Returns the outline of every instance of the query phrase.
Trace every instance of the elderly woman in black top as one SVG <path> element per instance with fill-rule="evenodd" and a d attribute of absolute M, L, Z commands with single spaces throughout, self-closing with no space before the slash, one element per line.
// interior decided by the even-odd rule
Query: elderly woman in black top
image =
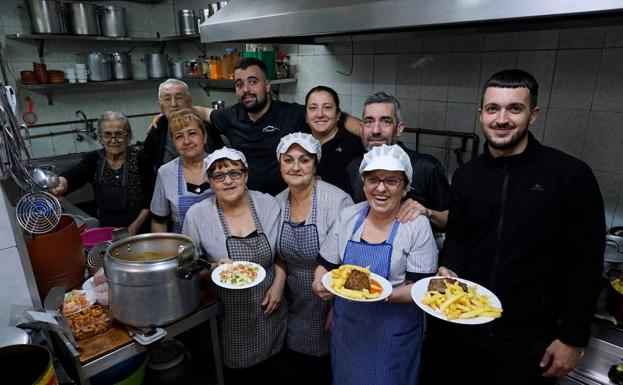
<path fill-rule="evenodd" d="M 153 189 L 153 179 L 148 162 L 138 149 L 129 146 L 132 135 L 130 124 L 126 116 L 118 112 L 106 111 L 100 117 L 98 124 L 98 136 L 103 149 L 87 153 L 81 161 L 73 167 L 61 173 L 59 177 L 60 185 L 50 190 L 51 193 L 58 196 L 75 190 L 90 182 L 93 186 L 98 218 L 101 226 L 120 227 L 127 227 L 130 234 L 135 234 L 148 231 L 149 206 Z"/>

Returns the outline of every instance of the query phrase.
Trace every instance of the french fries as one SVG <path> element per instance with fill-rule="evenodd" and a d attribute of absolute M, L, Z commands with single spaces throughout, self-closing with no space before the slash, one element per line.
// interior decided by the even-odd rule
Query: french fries
<path fill-rule="evenodd" d="M 479 317 L 501 318 L 502 309 L 492 306 L 489 301 L 489 297 L 485 295 L 477 294 L 476 290 L 476 286 L 469 286 L 467 294 L 458 284 L 452 284 L 445 282 L 447 287 L 445 294 L 435 291 L 427 291 L 422 299 L 422 303 L 446 315 L 449 320 L 460 319 L 467 319 Z"/>
<path fill-rule="evenodd" d="M 364 289 L 360 290 L 354 290 L 343 288 L 352 270 L 356 269 L 367 274 L 368 278 L 370 277 L 370 269 L 354 265 L 342 265 L 338 268 L 331 271 L 331 275 L 332 279 L 330 285 L 336 292 L 343 296 L 353 299 L 371 299 L 379 297 L 382 291 L 382 287 L 373 280 L 370 281 L 371 285 L 371 290 Z"/>

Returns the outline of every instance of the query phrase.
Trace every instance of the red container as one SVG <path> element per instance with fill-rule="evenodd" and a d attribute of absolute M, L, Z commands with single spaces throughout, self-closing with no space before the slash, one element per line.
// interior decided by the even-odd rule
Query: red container
<path fill-rule="evenodd" d="M 85 248 L 91 248 L 100 243 L 107 242 L 112 240 L 112 232 L 117 228 L 113 227 L 102 227 L 90 229 L 86 231 L 81 234 L 82 243 Z"/>
<path fill-rule="evenodd" d="M 38 236 L 34 239 L 27 240 L 26 243 L 39 293 L 43 296 L 54 286 L 63 286 L 66 291 L 77 286 L 83 281 L 86 262 L 81 243 L 80 235 L 72 217 L 67 215 L 62 215 L 58 225 L 52 232 Z"/>

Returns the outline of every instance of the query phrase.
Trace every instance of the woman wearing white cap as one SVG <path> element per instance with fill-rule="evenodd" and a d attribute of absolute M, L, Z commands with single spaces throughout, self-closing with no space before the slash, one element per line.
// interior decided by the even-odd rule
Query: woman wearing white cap
<path fill-rule="evenodd" d="M 352 199 L 342 190 L 315 177 L 317 167 L 322 155 L 320 142 L 311 135 L 302 133 L 292 133 L 281 139 L 276 151 L 282 177 L 289 187 L 275 197 L 281 202 L 281 227 L 277 253 L 285 260 L 287 271 L 287 285 L 286 296 L 288 307 L 288 328 L 286 340 L 296 378 L 301 383 L 310 383 L 319 385 L 331 383 L 331 369 L 329 357 L 329 339 L 325 325 L 331 304 L 323 301 L 313 293 L 312 285 L 318 252 L 333 223 L 342 209 L 353 204 Z"/>
<path fill-rule="evenodd" d="M 369 266 L 371 271 L 388 279 L 393 287 L 393 292 L 385 302 L 364 303 L 335 298 L 333 322 L 331 336 L 331 359 L 335 384 L 378 385 L 417 384 L 420 365 L 423 314 L 410 297 L 411 282 L 435 272 L 437 267 L 437 250 L 429 221 L 425 216 L 419 216 L 415 221 L 399 224 L 395 219 L 403 196 L 407 193 L 412 178 L 412 168 L 407 154 L 397 145 L 374 147 L 365 155 L 359 169 L 364 181 L 364 190 L 367 200 L 343 210 L 320 250 L 313 288 L 320 297 L 327 300 L 333 297 L 320 282 L 324 273 L 343 264 Z"/>
<path fill-rule="evenodd" d="M 159 167 L 150 209 L 152 215 L 151 232 L 167 232 L 169 228 L 168 223 L 172 223 L 172 230 L 177 233 L 181 233 L 186 213 L 192 205 L 205 199 L 213 194 L 206 180 L 203 160 L 207 155 L 205 148 L 208 138 L 203 121 L 192 110 L 184 109 L 173 114 L 169 122 L 169 133 L 179 155 L 180 156 Z"/>
<path fill-rule="evenodd" d="M 246 384 L 260 380 L 271 383 L 276 369 L 275 356 L 281 349 L 285 340 L 287 305 L 280 304 L 285 284 L 285 272 L 282 261 L 274 259 L 278 231 L 280 207 L 276 199 L 268 194 L 247 190 L 248 165 L 244 155 L 239 151 L 224 147 L 209 155 L 205 161 L 208 180 L 215 195 L 190 208 L 186 216 L 183 233 L 193 239 L 197 247 L 204 250 L 212 262 L 225 263 L 241 260 L 259 263 L 266 271 L 266 278 L 258 285 L 242 290 L 233 290 L 216 286 L 215 291 L 223 306 L 223 314 L 220 319 L 226 382 L 230 384 Z"/>

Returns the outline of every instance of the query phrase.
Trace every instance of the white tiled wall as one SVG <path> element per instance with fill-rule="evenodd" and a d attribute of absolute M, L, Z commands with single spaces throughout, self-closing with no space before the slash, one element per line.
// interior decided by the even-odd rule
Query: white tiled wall
<path fill-rule="evenodd" d="M 360 117 L 364 100 L 372 91 L 385 90 L 396 94 L 401 102 L 407 126 L 476 133 L 483 139 L 476 113 L 482 86 L 494 72 L 509 68 L 521 68 L 533 74 L 540 83 L 539 103 L 542 107 L 540 118 L 531 128 L 535 136 L 545 144 L 562 150 L 587 162 L 595 172 L 606 204 L 607 226 L 623 225 L 623 83 L 623 25 L 612 25 L 602 27 L 535 30 L 500 33 L 496 32 L 472 34 L 445 31 L 412 33 L 395 38 L 384 37 L 342 42 L 328 44 L 324 53 L 316 46 L 281 45 L 279 49 L 290 53 L 299 80 L 297 84 L 282 88 L 282 98 L 302 102 L 308 89 L 319 84 L 317 76 L 309 76 L 307 71 L 326 72 L 329 85 L 339 93 L 343 110 Z M 457 142 L 431 136 L 422 138 L 420 150 L 436 156 L 451 173 L 457 166 L 454 154 L 447 149 L 457 147 Z M 333 59 L 325 68 L 309 67 L 320 63 L 316 57 L 328 56 Z M 410 135 L 404 142 L 413 143 L 415 139 Z"/>
<path fill-rule="evenodd" d="M 19 115 L 25 107 L 24 97 L 29 96 L 33 99 L 34 111 L 38 117 L 37 124 L 51 123 L 75 120 L 74 112 L 79 109 L 85 112 L 88 118 L 97 118 L 103 111 L 112 110 L 131 115 L 158 112 L 157 93 L 158 81 L 135 83 L 127 87 L 92 87 L 78 91 L 74 89 L 54 91 L 53 105 L 49 105 L 44 94 L 17 89 Z M 15 80 L 19 78 L 21 70 L 32 70 L 32 62 L 38 60 L 37 47 L 34 42 L 7 39 L 5 35 L 30 32 L 30 23 L 24 0 L 0 0 L 0 45 L 8 71 L 9 83 L 15 85 Z M 118 5 L 126 8 L 128 32 L 133 37 L 176 36 L 177 9 L 187 8 L 198 9 L 205 6 L 206 1 L 166 0 L 154 5 L 123 1 L 98 1 L 98 5 Z M 157 53 L 160 46 L 156 43 L 140 44 L 128 42 L 108 42 L 61 40 L 46 40 L 44 54 L 48 69 L 64 69 L 72 66 L 79 59 L 76 54 L 86 52 L 102 52 L 127 51 L 135 47 L 131 52 L 134 79 L 147 79 L 146 66 L 141 60 L 146 53 Z M 99 147 L 99 143 L 86 137 L 82 142 L 77 142 L 74 134 L 60 134 L 51 137 L 32 139 L 31 153 L 36 158 L 88 151 Z M 210 91 L 208 96 L 198 85 L 190 83 L 194 104 L 207 105 L 214 100 L 225 100 L 228 106 L 235 102 L 233 90 Z M 165 51 L 173 59 L 191 59 L 203 54 L 194 41 L 186 42 L 168 42 Z M 143 142 L 151 117 L 130 118 L 135 140 Z M 70 130 L 72 125 L 54 125 L 50 127 L 33 128 L 30 132 L 34 135 Z M 225 45 L 209 45 L 205 55 L 223 54 Z"/>

